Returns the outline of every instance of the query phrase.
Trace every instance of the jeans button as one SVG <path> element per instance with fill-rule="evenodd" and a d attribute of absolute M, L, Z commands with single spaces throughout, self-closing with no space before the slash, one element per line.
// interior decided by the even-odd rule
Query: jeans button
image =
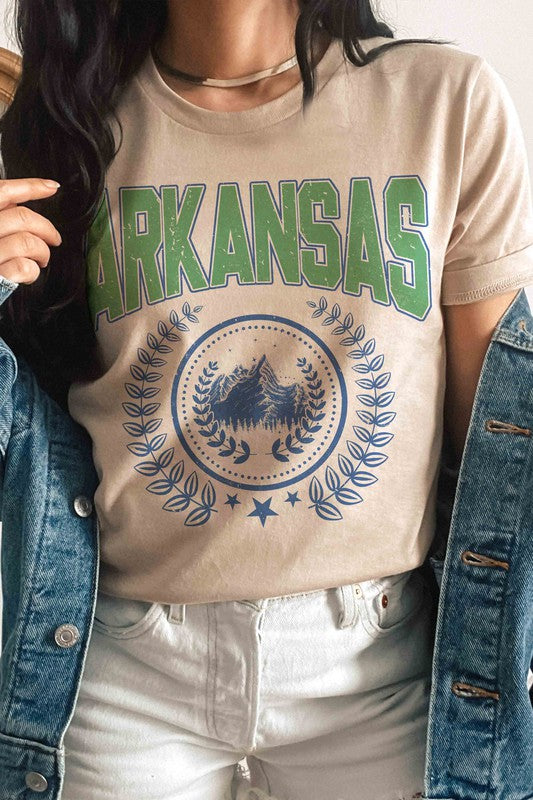
<path fill-rule="evenodd" d="M 83 495 L 78 495 L 74 500 L 74 509 L 77 515 L 83 517 L 88 517 L 92 512 L 93 507 L 92 503 L 90 499 Z"/>
<path fill-rule="evenodd" d="M 70 624 L 62 624 L 55 630 L 54 637 L 55 640 L 58 645 L 63 648 L 67 648 L 73 646 L 80 639 L 80 632 L 76 625 Z"/>
<path fill-rule="evenodd" d="M 26 786 L 30 789 L 38 792 L 42 792 L 46 790 L 48 786 L 48 782 L 45 777 L 41 774 L 37 772 L 31 772 L 27 773 L 25 777 Z"/>

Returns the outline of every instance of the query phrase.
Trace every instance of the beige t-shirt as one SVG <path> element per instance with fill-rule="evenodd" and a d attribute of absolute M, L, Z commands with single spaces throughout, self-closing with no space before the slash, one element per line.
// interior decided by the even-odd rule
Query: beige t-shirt
<path fill-rule="evenodd" d="M 94 498 L 101 529 L 100 589 L 112 595 L 149 600 L 193 603 L 279 596 L 395 574 L 422 565 L 434 534 L 436 486 L 441 445 L 446 353 L 440 304 L 466 303 L 533 283 L 533 218 L 525 146 L 516 111 L 501 78 L 484 59 L 447 45 L 403 44 L 362 69 L 344 61 L 341 42 L 335 39 L 317 66 L 318 92 L 304 120 L 301 113 L 301 85 L 259 107 L 236 112 L 204 110 L 179 96 L 164 82 L 149 54 L 123 94 L 118 111 L 124 140 L 108 172 L 104 197 L 87 239 L 88 298 L 107 373 L 95 382 L 73 384 L 69 396 L 70 413 L 90 432 L 100 482 Z M 376 36 L 363 42 L 366 50 L 390 40 Z"/>

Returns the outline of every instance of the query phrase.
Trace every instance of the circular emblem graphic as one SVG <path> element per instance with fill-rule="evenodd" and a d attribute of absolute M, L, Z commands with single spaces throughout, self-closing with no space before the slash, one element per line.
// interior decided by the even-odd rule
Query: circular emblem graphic
<path fill-rule="evenodd" d="M 347 400 L 345 382 L 337 360 L 329 348 L 313 332 L 292 320 L 270 315 L 248 315 L 229 319 L 212 328 L 195 341 L 181 361 L 173 381 L 171 406 L 175 429 L 186 452 L 205 473 L 228 485 L 251 490 L 270 490 L 292 484 L 314 472 L 328 457 L 337 443 L 345 422 Z"/>

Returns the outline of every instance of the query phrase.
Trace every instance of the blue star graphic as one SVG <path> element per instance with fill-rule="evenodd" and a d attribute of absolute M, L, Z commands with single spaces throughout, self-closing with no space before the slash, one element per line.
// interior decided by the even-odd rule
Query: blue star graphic
<path fill-rule="evenodd" d="M 233 510 L 236 504 L 241 504 L 239 500 L 238 502 L 237 496 L 237 492 L 236 494 L 232 495 L 227 494 L 227 500 L 224 504 L 230 505 L 231 509 Z"/>
<path fill-rule="evenodd" d="M 247 515 L 251 517 L 256 516 L 260 519 L 263 528 L 265 525 L 265 521 L 268 516 L 277 516 L 279 515 L 270 508 L 270 504 L 272 500 L 272 497 L 264 502 L 260 502 L 254 498 L 252 498 L 255 505 L 255 510 Z"/>
<path fill-rule="evenodd" d="M 298 496 L 298 492 L 297 491 L 293 493 L 289 492 L 288 491 L 288 496 L 284 502 L 290 502 L 293 509 L 296 502 L 301 502 L 301 500 Z"/>

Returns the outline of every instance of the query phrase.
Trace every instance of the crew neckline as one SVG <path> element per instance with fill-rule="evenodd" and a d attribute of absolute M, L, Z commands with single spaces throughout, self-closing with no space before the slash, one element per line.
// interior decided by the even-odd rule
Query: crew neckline
<path fill-rule="evenodd" d="M 302 80 L 281 95 L 258 106 L 238 111 L 220 111 L 203 108 L 192 103 L 177 93 L 164 81 L 157 68 L 149 48 L 146 56 L 134 78 L 148 96 L 164 113 L 184 126 L 201 131 L 219 134 L 235 134 L 241 132 L 247 132 L 272 125 L 290 116 L 302 108 Z M 344 61 L 342 39 L 332 38 L 325 53 L 315 67 L 316 81 L 315 98 Z"/>

